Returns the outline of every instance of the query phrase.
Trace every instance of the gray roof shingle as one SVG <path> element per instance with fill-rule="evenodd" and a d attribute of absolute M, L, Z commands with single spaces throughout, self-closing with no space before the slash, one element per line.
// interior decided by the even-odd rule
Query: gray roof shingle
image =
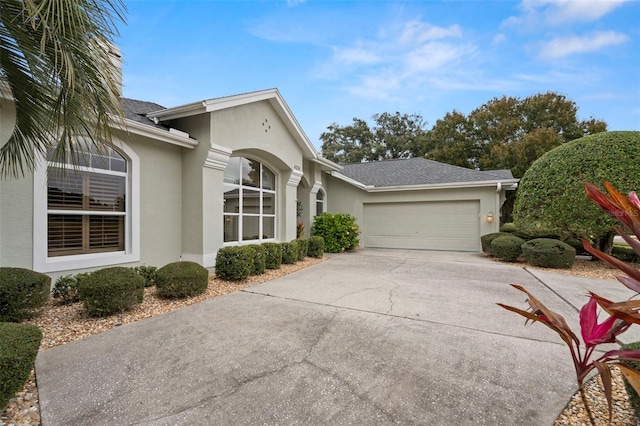
<path fill-rule="evenodd" d="M 365 163 L 355 163 L 343 165 L 342 174 L 363 184 L 376 187 L 424 185 L 489 181 L 497 181 L 514 178 L 509 170 L 478 171 L 417 157 L 416 158 L 388 160 Z"/>
<path fill-rule="evenodd" d="M 146 117 L 147 113 L 161 110 L 166 108 L 158 104 L 151 102 L 136 100 L 128 98 L 121 98 L 121 105 L 125 118 L 160 129 L 169 130 L 168 127 L 156 123 L 152 120 Z"/>

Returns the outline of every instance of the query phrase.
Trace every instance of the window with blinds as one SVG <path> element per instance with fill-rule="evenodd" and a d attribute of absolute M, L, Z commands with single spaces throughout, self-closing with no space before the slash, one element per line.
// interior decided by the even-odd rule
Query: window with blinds
<path fill-rule="evenodd" d="M 48 161 L 47 189 L 47 227 L 48 257 L 106 252 L 125 251 L 126 190 L 128 177 L 126 159 L 115 150 L 107 148 L 105 153 L 98 154 L 87 149 L 81 153 L 80 167 Z"/>

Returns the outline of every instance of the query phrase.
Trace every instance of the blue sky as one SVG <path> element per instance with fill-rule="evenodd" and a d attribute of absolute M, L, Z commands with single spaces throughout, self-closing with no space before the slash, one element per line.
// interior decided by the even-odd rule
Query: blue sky
<path fill-rule="evenodd" d="M 549 91 L 559 92 L 577 103 L 579 119 L 594 117 L 607 121 L 610 130 L 640 130 L 640 1 L 525 0 L 517 1 L 187 1 L 126 0 L 128 25 L 121 27 L 117 42 L 123 52 L 124 95 L 170 107 L 212 98 L 277 87 L 313 144 L 320 150 L 319 136 L 329 124 L 349 125 L 354 117 L 370 120 L 373 114 L 386 112 L 419 113 L 428 123 L 428 127 L 454 109 L 466 114 L 495 97 L 507 96 L 522 97 Z"/>

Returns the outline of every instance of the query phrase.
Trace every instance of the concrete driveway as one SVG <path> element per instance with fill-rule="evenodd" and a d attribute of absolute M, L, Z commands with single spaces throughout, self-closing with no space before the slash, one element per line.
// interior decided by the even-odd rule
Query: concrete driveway
<path fill-rule="evenodd" d="M 615 281 L 581 279 L 497 263 L 472 253 L 364 249 L 356 252 L 332 256 L 325 262 L 287 276 L 245 290 L 39 353 L 36 368 L 43 425 L 242 425 L 247 424 L 290 425 L 364 424 L 487 425 L 551 425 L 577 388 L 567 349 L 553 332 L 538 324 L 524 328 L 524 319 L 495 305 L 496 301 L 524 307 L 524 295 L 508 286 L 509 282 L 523 285 L 551 308 L 563 314 L 571 324 L 577 325 L 577 308 L 587 300 L 582 296 L 587 288 L 618 299 L 633 294 Z"/>

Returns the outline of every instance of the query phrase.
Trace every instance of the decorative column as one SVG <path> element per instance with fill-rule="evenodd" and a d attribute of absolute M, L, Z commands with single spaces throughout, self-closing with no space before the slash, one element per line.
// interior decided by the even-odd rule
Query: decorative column
<path fill-rule="evenodd" d="M 304 173 L 298 168 L 292 169 L 286 184 L 285 202 L 284 223 L 285 228 L 284 237 L 284 241 L 290 241 L 296 239 L 296 231 L 297 215 L 296 211 L 297 189 L 299 183 Z"/>

